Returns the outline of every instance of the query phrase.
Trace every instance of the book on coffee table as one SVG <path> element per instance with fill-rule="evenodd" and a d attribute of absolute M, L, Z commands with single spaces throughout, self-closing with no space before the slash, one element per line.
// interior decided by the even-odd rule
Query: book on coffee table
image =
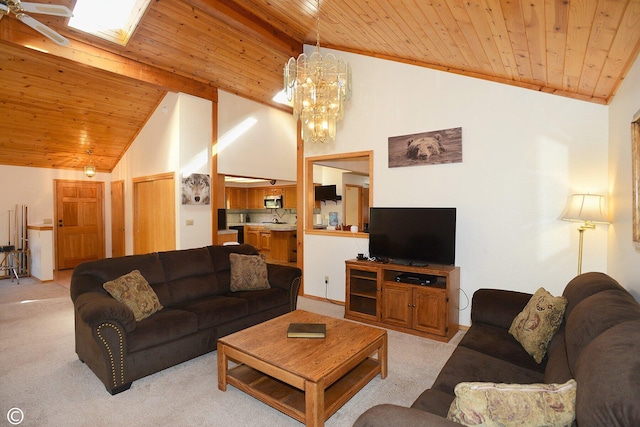
<path fill-rule="evenodd" d="M 292 338 L 325 338 L 326 334 L 326 324 L 322 323 L 290 323 L 287 333 L 287 337 Z"/>

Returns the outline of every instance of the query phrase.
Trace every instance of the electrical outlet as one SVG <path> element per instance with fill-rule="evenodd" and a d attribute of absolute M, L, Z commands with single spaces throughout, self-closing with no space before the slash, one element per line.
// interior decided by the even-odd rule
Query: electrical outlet
<path fill-rule="evenodd" d="M 195 225 L 194 224 L 194 220 L 192 219 L 187 219 L 186 221 L 186 225 L 189 226 Z"/>
<path fill-rule="evenodd" d="M 324 280 L 326 285 L 327 285 L 329 280 L 329 276 L 325 276 Z"/>

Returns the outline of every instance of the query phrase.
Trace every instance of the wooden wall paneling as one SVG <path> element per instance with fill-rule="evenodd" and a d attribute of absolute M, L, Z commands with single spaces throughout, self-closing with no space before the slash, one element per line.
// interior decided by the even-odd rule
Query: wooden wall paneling
<path fill-rule="evenodd" d="M 634 1 L 627 4 L 623 15 L 620 19 L 619 25 L 611 44 L 608 48 L 606 57 L 600 73 L 599 79 L 595 86 L 594 95 L 597 98 L 601 98 L 608 99 L 614 95 L 616 90 L 623 79 L 620 77 L 625 75 L 633 64 L 634 59 L 628 56 L 628 52 L 636 52 L 640 50 L 640 8 L 640 2 Z M 626 31 L 619 31 L 622 27 Z M 608 25 L 614 25 L 613 22 Z"/>
<path fill-rule="evenodd" d="M 584 55 L 587 48 L 591 27 L 596 9 L 597 2 L 584 0 L 571 2 L 567 39 L 563 89 L 576 94 L 579 88 L 579 82 L 584 62 Z"/>
<path fill-rule="evenodd" d="M 566 47 L 566 36 L 568 28 L 569 5 L 568 2 L 560 2 L 556 0 L 545 0 L 545 9 L 546 13 L 545 18 L 546 27 L 545 28 L 547 49 L 547 81 L 548 85 L 555 88 L 562 89 Z"/>

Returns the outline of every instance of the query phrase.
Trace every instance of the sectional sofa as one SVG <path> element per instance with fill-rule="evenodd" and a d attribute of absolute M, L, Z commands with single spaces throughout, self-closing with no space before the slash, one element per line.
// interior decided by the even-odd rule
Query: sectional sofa
<path fill-rule="evenodd" d="M 74 304 L 75 318 L 75 347 L 78 357 L 94 372 L 112 395 L 130 388 L 133 381 L 216 349 L 218 338 L 294 310 L 301 278 L 301 270 L 295 267 L 265 263 L 268 282 L 268 288 L 244 290 L 242 286 L 232 287 L 234 279 L 238 284 L 249 280 L 249 267 L 239 272 L 238 262 L 233 272 L 231 257 L 246 256 L 251 261 L 259 261 L 257 249 L 249 245 L 214 246 L 105 259 L 84 263 L 75 268 L 71 281 L 71 298 Z M 155 306 L 146 318 L 137 320 L 138 313 L 109 293 L 104 283 L 114 283 L 131 276 L 132 272 L 150 286 L 154 295 Z"/>
<path fill-rule="evenodd" d="M 531 294 L 500 290 L 480 289 L 474 295 L 472 301 L 472 325 L 439 374 L 433 385 L 426 390 L 408 407 L 389 404 L 375 406 L 361 415 L 355 423 L 354 427 L 402 425 L 406 427 L 422 426 L 499 425 L 573 425 L 585 427 L 640 426 L 640 306 L 634 297 L 608 275 L 593 272 L 580 275 L 569 282 L 563 293 L 566 303 L 559 327 L 550 340 L 544 357 L 539 364 L 509 332 L 515 319 L 533 299 Z M 524 400 L 522 392 L 534 395 L 533 400 Z M 537 303 L 534 310 L 540 311 L 547 308 Z M 466 403 L 471 409 L 464 414 L 461 410 Z M 562 394 L 567 400 L 555 400 Z M 502 416 L 503 423 L 494 422 Z M 532 416 L 542 417 L 533 422 Z M 565 417 L 561 422 L 556 416 Z M 473 399 L 466 399 L 474 393 Z"/>

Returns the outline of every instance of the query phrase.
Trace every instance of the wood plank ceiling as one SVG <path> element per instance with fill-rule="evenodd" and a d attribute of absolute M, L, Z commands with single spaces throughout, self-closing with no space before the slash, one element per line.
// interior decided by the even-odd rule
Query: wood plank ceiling
<path fill-rule="evenodd" d="M 180 91 L 216 101 L 216 88 L 285 110 L 271 99 L 282 88 L 282 69 L 289 57 L 299 55 L 303 44 L 316 45 L 316 0 L 153 0 L 127 46 L 121 47 L 67 27 L 65 18 L 32 15 L 72 40 L 68 47 L 59 47 L 10 16 L 0 19 L 0 164 L 54 168 L 80 169 L 89 162 L 88 149 L 99 171 L 111 171 L 167 91 Z M 609 103 L 640 51 L 640 0 L 322 0 L 320 8 L 320 36 L 321 46 L 437 69 L 601 104 Z M 72 8 L 76 0 L 42 0 L 46 3 L 64 4 Z"/>

